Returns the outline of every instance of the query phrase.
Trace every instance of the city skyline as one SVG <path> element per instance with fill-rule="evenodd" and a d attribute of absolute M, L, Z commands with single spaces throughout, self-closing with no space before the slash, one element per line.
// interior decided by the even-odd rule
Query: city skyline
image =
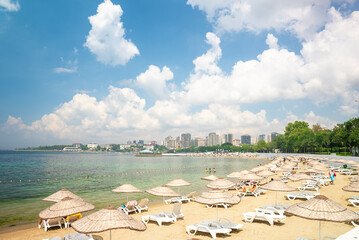
<path fill-rule="evenodd" d="M 306 121 L 311 126 L 317 123 L 329 129 L 359 114 L 359 71 L 359 4 L 358 0 L 296 1 L 285 1 L 275 0 L 268 2 L 257 0 L 210 1 L 200 0 L 171 1 L 119 0 L 62 0 L 46 1 L 2 0 L 0 4 L 0 102 L 0 149 L 79 142 L 125 143 L 130 139 L 140 139 L 159 142 L 169 136 L 181 137 L 178 133 L 189 133 L 193 136 L 206 136 L 211 132 L 227 134 L 257 136 L 274 132 L 282 133 L 289 122 Z M 188 145 L 185 136 L 182 143 Z M 217 141 L 215 135 L 210 141 Z"/>

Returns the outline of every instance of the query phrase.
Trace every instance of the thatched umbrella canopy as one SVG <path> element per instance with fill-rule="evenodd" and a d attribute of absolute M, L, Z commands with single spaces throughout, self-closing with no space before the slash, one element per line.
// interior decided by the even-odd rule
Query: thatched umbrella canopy
<path fill-rule="evenodd" d="M 95 206 L 91 204 L 81 200 L 69 198 L 70 197 L 65 197 L 65 198 L 49 207 L 45 209 L 39 213 L 39 217 L 43 219 L 49 219 L 68 216 L 78 213 L 87 211 L 91 210 L 95 208 Z"/>
<path fill-rule="evenodd" d="M 248 180 L 251 180 L 258 181 L 264 178 L 253 173 L 249 173 L 245 175 L 244 175 L 237 179 L 240 180 L 244 181 Z"/>
<path fill-rule="evenodd" d="M 191 184 L 184 180 L 180 178 L 177 178 L 175 179 L 170 182 L 166 184 L 166 186 L 171 187 L 178 187 L 187 186 L 191 185 Z M 179 189 L 178 190 L 179 192 Z"/>
<path fill-rule="evenodd" d="M 209 187 L 207 188 L 216 189 L 228 189 L 236 185 L 236 184 L 226 179 L 220 178 L 216 180 L 215 180 L 205 186 Z"/>
<path fill-rule="evenodd" d="M 355 176 L 354 176 L 350 178 L 350 181 L 353 182 L 359 182 L 359 175 Z"/>
<path fill-rule="evenodd" d="M 266 190 L 275 191 L 279 191 L 283 192 L 292 191 L 296 190 L 296 189 L 292 187 L 287 184 L 286 184 L 281 181 L 277 180 L 274 180 L 266 184 L 260 187 Z"/>
<path fill-rule="evenodd" d="M 83 212 L 91 210 L 95 208 L 95 206 L 82 200 L 74 199 L 73 199 L 69 197 L 65 197 L 60 201 L 45 209 L 39 213 L 39 217 L 43 219 L 49 219 L 61 217 L 64 217 Z M 69 233 L 69 227 L 68 229 L 68 235 Z"/>
<path fill-rule="evenodd" d="M 71 197 L 69 198 L 81 200 L 83 201 L 83 199 L 75 194 L 66 189 L 62 189 L 57 192 L 41 200 L 44 200 L 42 201 L 58 202 L 66 197 Z"/>
<path fill-rule="evenodd" d="M 268 177 L 273 175 L 276 174 L 268 170 L 263 170 L 265 171 L 262 171 L 256 174 L 259 176 L 264 177 Z"/>
<path fill-rule="evenodd" d="M 233 172 L 230 174 L 226 176 L 229 178 L 238 178 L 243 175 L 239 172 Z"/>
<path fill-rule="evenodd" d="M 288 179 L 290 179 L 292 181 L 309 180 L 311 180 L 314 179 L 310 176 L 306 174 L 302 173 L 298 173 L 294 174 L 288 177 Z"/>
<path fill-rule="evenodd" d="M 263 166 L 260 166 L 256 167 L 252 169 L 251 168 L 251 172 L 252 172 L 256 173 L 262 171 L 267 170 L 270 168 L 268 167 Z"/>
<path fill-rule="evenodd" d="M 146 192 L 152 195 L 156 196 L 163 197 L 163 209 L 164 211 L 165 203 L 164 197 L 177 197 L 181 196 L 174 191 L 166 186 L 158 186 L 160 187 L 153 188 L 149 190 L 146 190 Z"/>
<path fill-rule="evenodd" d="M 355 192 L 359 192 L 359 182 L 352 182 L 352 183 L 348 185 L 343 187 L 342 189 L 345 191 Z"/>
<path fill-rule="evenodd" d="M 110 230 L 110 240 L 111 238 L 111 230 L 118 229 L 129 229 L 133 230 L 142 231 L 146 230 L 146 225 L 142 222 L 133 218 L 133 217 L 129 216 L 122 211 L 115 208 L 111 206 L 103 209 L 80 219 L 72 223 L 72 227 L 78 232 L 83 233 L 97 233 Z"/>
<path fill-rule="evenodd" d="M 295 191 L 296 189 L 292 187 L 287 184 L 286 184 L 281 181 L 278 180 L 274 180 L 266 184 L 261 186 L 262 189 L 273 191 L 276 191 L 276 195 L 275 204 L 277 204 L 277 193 L 278 191 L 282 192 Z"/>
<path fill-rule="evenodd" d="M 132 185 L 128 183 L 126 183 L 122 185 L 121 186 L 116 188 L 112 190 L 112 192 L 119 193 L 141 193 L 142 191 Z"/>
<path fill-rule="evenodd" d="M 291 214 L 304 218 L 314 220 L 319 220 L 319 239 L 321 239 L 321 221 L 346 222 L 354 221 L 359 219 L 359 215 L 356 213 L 327 198 L 326 196 L 322 195 L 318 195 L 311 199 L 301 203 L 295 204 L 289 207 L 285 212 Z"/>
<path fill-rule="evenodd" d="M 122 185 L 121 186 L 116 188 L 112 190 L 112 192 L 119 193 L 126 193 L 127 201 L 128 203 L 128 193 L 141 193 L 142 191 L 132 185 L 128 183 L 126 183 Z"/>
<path fill-rule="evenodd" d="M 200 178 L 203 180 L 212 181 L 213 181 L 218 179 L 219 178 L 214 175 L 210 175 L 208 176 Z"/>
<path fill-rule="evenodd" d="M 308 168 L 306 169 L 302 172 L 310 174 L 311 173 L 318 173 L 323 172 L 317 169 L 312 168 Z"/>
<path fill-rule="evenodd" d="M 231 205 L 237 204 L 241 201 L 240 197 L 232 194 L 223 190 L 210 190 L 212 191 L 204 192 L 199 196 L 194 199 L 194 201 L 202 204 L 209 205 L 216 205 L 216 209 L 217 220 L 218 218 L 218 211 L 217 204 L 233 204 Z"/>
<path fill-rule="evenodd" d="M 166 197 L 176 197 L 181 196 L 175 192 L 171 189 L 166 186 L 161 186 L 148 190 L 145 191 L 150 194 L 155 196 Z"/>
<path fill-rule="evenodd" d="M 191 184 L 184 180 L 180 178 L 177 178 L 175 179 L 170 182 L 166 184 L 166 186 L 171 187 L 176 187 L 187 186 L 191 185 Z"/>

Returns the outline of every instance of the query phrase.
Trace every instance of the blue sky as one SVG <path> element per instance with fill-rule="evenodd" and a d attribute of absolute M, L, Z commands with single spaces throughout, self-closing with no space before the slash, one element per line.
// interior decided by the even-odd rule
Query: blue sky
<path fill-rule="evenodd" d="M 74 142 L 124 143 L 129 139 L 160 140 L 170 135 L 175 137 L 184 132 L 191 132 L 193 136 L 203 137 L 212 131 L 222 134 L 232 131 L 237 139 L 243 134 L 257 135 L 274 131 L 281 132 L 289 121 L 304 120 L 311 124 L 318 123 L 329 128 L 358 114 L 359 64 L 359 3 L 353 0 L 307 0 L 298 2 L 275 0 L 270 2 L 263 0 L 240 0 L 222 1 L 218 0 L 158 1 L 137 0 L 129 1 L 90 1 L 82 0 L 42 1 L 0 0 L 0 109 L 0 148 L 9 148 L 56 144 L 68 144 Z"/>

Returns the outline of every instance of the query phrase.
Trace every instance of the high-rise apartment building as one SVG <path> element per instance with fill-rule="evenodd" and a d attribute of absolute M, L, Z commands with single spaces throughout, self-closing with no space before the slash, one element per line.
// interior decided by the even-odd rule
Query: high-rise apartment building
<path fill-rule="evenodd" d="M 264 134 L 260 135 L 259 134 L 258 141 L 262 140 L 265 141 L 266 141 L 266 135 Z"/>
<path fill-rule="evenodd" d="M 241 142 L 242 144 L 246 144 L 251 145 L 251 136 L 247 134 L 243 135 L 241 137 Z"/>
<path fill-rule="evenodd" d="M 233 144 L 233 134 L 231 133 L 226 134 L 224 135 L 225 143 L 229 143 Z"/>
<path fill-rule="evenodd" d="M 220 144 L 219 141 L 219 135 L 218 135 L 214 132 L 210 133 L 209 133 L 207 142 L 207 146 L 219 145 Z"/>
<path fill-rule="evenodd" d="M 191 134 L 189 133 L 182 133 L 181 136 L 181 146 L 182 148 L 186 148 L 190 147 L 191 141 Z"/>
<path fill-rule="evenodd" d="M 194 146 L 197 147 L 205 146 L 206 144 L 206 143 L 205 139 L 197 137 L 194 139 Z"/>

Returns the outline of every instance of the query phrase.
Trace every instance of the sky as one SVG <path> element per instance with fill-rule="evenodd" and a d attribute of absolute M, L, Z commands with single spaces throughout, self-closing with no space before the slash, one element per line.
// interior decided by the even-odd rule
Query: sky
<path fill-rule="evenodd" d="M 35 0 L 31 1 L 15 0 L 0 0 L 0 149 L 45 145 L 97 142 L 101 144 L 125 143 L 129 140 L 161 141 L 168 136 L 176 137 L 188 131 L 192 136 L 205 137 L 210 131 L 218 134 L 233 133 L 235 139 L 247 133 L 254 137 L 273 132 L 283 133 L 288 122 L 305 121 L 311 125 L 318 124 L 329 129 L 359 115 L 359 2 L 354 0 L 306 0 L 298 1 L 276 0 L 155 0 L 102 0 Z"/>

